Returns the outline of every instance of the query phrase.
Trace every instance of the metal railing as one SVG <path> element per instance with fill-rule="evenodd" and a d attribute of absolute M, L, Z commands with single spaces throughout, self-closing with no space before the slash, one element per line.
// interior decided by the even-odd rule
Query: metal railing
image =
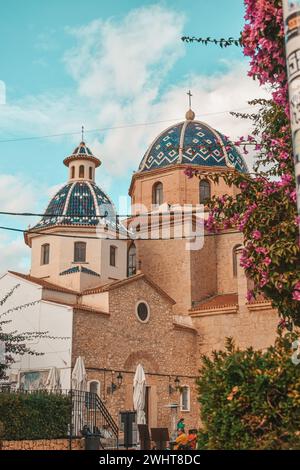
<path fill-rule="evenodd" d="M 96 393 L 74 390 L 70 390 L 72 401 L 72 411 L 70 435 L 71 438 L 75 437 L 94 435 L 99 435 L 102 448 L 108 448 L 112 449 L 118 447 L 119 429 L 117 425 L 101 399 Z"/>

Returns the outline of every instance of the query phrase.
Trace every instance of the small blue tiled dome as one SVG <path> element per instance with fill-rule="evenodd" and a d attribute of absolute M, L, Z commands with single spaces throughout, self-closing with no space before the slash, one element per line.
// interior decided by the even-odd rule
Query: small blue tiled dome
<path fill-rule="evenodd" d="M 225 167 L 234 168 L 239 171 L 244 173 L 248 171 L 245 161 L 234 145 L 228 152 L 226 149 L 226 137 L 208 125 L 200 121 L 194 120 L 194 114 L 191 110 L 186 114 L 187 120 L 170 127 L 163 131 L 153 142 L 148 149 L 141 162 L 139 168 L 139 172 L 143 172 L 166 167 L 175 164 L 185 164 L 214 167 Z"/>
<path fill-rule="evenodd" d="M 116 218 L 116 212 L 113 203 L 109 198 L 95 183 L 86 181 L 78 182 L 68 183 L 61 188 L 52 199 L 49 204 L 42 219 L 30 230 L 41 229 L 53 226 L 61 225 L 76 226 L 94 226 L 101 224 L 113 230 L 119 229 L 119 223 Z M 104 218 L 102 218 L 103 215 L 108 215 Z"/>

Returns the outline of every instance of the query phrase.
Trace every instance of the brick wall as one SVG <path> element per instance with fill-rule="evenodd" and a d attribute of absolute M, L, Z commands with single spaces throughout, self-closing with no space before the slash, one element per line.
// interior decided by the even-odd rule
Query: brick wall
<path fill-rule="evenodd" d="M 133 409 L 132 397 L 133 391 L 133 378 L 137 365 L 141 362 L 146 374 L 146 384 L 149 388 L 149 426 L 166 426 L 170 427 L 171 413 L 167 405 L 173 402 L 179 403 L 179 392 L 175 391 L 171 396 L 169 392 L 169 384 L 174 385 L 175 376 L 180 377 L 180 385 L 189 385 L 191 393 L 191 412 L 184 412 L 188 428 L 197 426 L 199 419 L 199 410 L 196 397 L 195 380 L 197 373 L 197 334 L 195 330 L 181 326 L 174 327 L 172 305 L 170 301 L 155 290 L 144 279 L 139 279 L 109 292 L 109 309 L 110 315 L 105 317 L 96 313 L 75 312 L 73 330 L 74 334 L 73 363 L 79 354 L 84 358 L 89 380 L 99 380 L 101 385 L 101 397 L 117 422 L 119 418 L 119 411 Z M 140 299 L 147 302 L 150 308 L 150 318 L 148 323 L 141 323 L 136 316 L 136 304 Z M 116 376 L 120 370 L 123 376 L 123 383 L 113 394 L 108 393 L 107 389 L 113 380 L 116 384 Z"/>
<path fill-rule="evenodd" d="M 70 450 L 70 444 L 68 439 L 53 439 L 49 440 L 45 439 L 41 439 L 39 440 L 29 440 L 9 441 L 5 440 L 0 442 L 1 450 Z M 84 439 L 72 439 L 72 450 L 84 450 Z"/>

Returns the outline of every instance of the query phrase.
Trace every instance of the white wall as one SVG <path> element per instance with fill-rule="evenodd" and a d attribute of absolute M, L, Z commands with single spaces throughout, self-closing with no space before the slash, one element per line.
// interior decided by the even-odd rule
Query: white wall
<path fill-rule="evenodd" d="M 4 317 L 0 317 L 2 319 L 12 320 L 12 322 L 4 326 L 3 330 L 8 332 L 15 330 L 19 332 L 30 331 L 48 331 L 48 334 L 57 338 L 55 339 L 38 339 L 28 343 L 30 347 L 38 352 L 45 353 L 41 356 L 35 356 L 27 355 L 17 357 L 15 363 L 12 367 L 13 370 L 33 370 L 48 369 L 54 366 L 60 369 L 61 373 L 62 388 L 70 388 L 70 374 L 71 366 L 73 309 L 70 307 L 41 300 L 42 288 L 39 286 L 7 273 L 0 280 L 0 301 L 10 289 L 18 284 L 21 284 L 14 292 L 4 305 L 0 306 L 0 314 L 12 308 L 34 301 L 39 300 L 37 304 L 9 314 Z M 68 337 L 68 339 L 62 340 L 56 337 Z"/>

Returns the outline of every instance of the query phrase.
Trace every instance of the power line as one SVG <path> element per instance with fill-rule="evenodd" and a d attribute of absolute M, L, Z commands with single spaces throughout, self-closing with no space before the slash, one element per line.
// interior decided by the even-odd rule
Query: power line
<path fill-rule="evenodd" d="M 100 132 L 104 132 L 110 130 L 118 130 L 128 128 L 147 126 L 169 122 L 178 121 L 182 120 L 182 118 L 175 118 L 173 119 L 163 120 L 148 122 L 131 124 L 100 128 L 90 129 L 85 129 L 85 134 L 89 133 Z M 0 140 L 0 143 L 16 142 L 21 141 L 28 141 L 59 137 L 75 135 L 81 135 L 81 131 L 75 131 L 71 132 L 59 133 L 53 134 L 49 134 L 38 136 L 23 137 L 7 139 Z M 254 108 L 247 106 L 249 107 L 244 107 L 228 110 L 214 112 L 201 114 L 201 116 L 197 115 L 200 117 L 212 115 L 225 114 L 243 110 L 252 109 Z"/>
<path fill-rule="evenodd" d="M 216 236 L 232 234 L 236 233 L 241 234 L 241 232 L 237 230 L 231 230 L 233 231 L 224 232 L 212 233 L 200 235 L 192 235 L 179 237 L 161 238 L 143 238 L 138 235 L 142 232 L 137 232 L 137 237 L 124 237 L 121 235 L 118 237 L 105 238 L 105 239 L 118 240 L 135 240 L 154 241 L 165 240 L 163 241 L 172 240 L 184 240 L 184 239 L 188 240 L 205 237 L 212 236 Z M 64 234 L 48 233 L 45 235 L 50 236 L 66 238 L 87 239 L 99 240 L 104 238 L 97 236 L 68 235 Z M 44 231 L 27 230 L 4 226 L 0 226 L 0 230 L 4 230 L 16 232 L 25 234 L 28 233 L 33 234 L 44 235 Z M 77 228 L 82 228 L 81 226 Z"/>
<path fill-rule="evenodd" d="M 52 218 L 52 217 L 63 218 L 67 220 L 71 218 L 107 218 L 110 216 L 106 210 L 103 215 L 89 214 L 77 214 L 79 215 L 73 214 L 69 215 L 61 214 L 34 213 L 24 212 L 12 212 L 0 211 L 0 215 L 17 216 L 43 217 L 47 217 Z M 168 212 L 147 213 L 131 214 L 112 214 L 111 217 L 117 217 L 115 218 L 122 217 L 131 218 L 155 216 L 168 215 L 190 215 L 195 213 L 195 211 L 184 211 L 180 212 L 175 210 L 172 210 Z"/>

